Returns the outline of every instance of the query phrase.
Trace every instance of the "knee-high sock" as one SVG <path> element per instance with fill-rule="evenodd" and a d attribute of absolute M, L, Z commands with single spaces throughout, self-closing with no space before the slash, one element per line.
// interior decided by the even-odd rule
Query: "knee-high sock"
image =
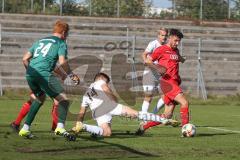
<path fill-rule="evenodd" d="M 141 120 L 148 121 L 152 121 L 164 123 L 169 120 L 165 119 L 167 118 L 161 117 L 158 115 L 150 113 L 140 112 L 139 111 L 138 118 Z"/>
<path fill-rule="evenodd" d="M 147 112 L 150 104 L 148 101 L 143 101 L 142 108 L 142 112 Z"/>
<path fill-rule="evenodd" d="M 30 111 L 28 113 L 25 123 L 26 124 L 30 126 L 36 115 L 42 104 L 42 103 L 37 100 L 34 100 L 32 103 L 31 108 L 30 106 Z"/>
<path fill-rule="evenodd" d="M 66 119 L 69 106 L 69 101 L 67 100 L 62 100 L 64 101 L 60 101 L 58 107 L 57 112 L 58 110 L 58 123 L 63 123 L 64 124 Z"/>
<path fill-rule="evenodd" d="M 55 130 L 56 127 L 58 122 L 58 108 L 57 110 L 58 106 L 58 105 L 53 104 L 52 109 L 52 114 L 51 112 L 52 116 L 52 130 Z"/>
<path fill-rule="evenodd" d="M 151 122 L 147 122 L 143 127 L 144 130 L 148 130 L 147 129 L 152 127 L 155 126 L 162 124 L 159 122 L 149 121 Z"/>
<path fill-rule="evenodd" d="M 102 136 L 103 134 L 103 129 L 101 127 L 97 126 L 84 124 L 84 129 L 88 132 L 96 134 Z"/>
<path fill-rule="evenodd" d="M 159 110 L 164 106 L 164 102 L 162 98 L 161 97 L 158 101 L 158 102 L 153 111 L 154 114 L 158 113 Z"/>
<path fill-rule="evenodd" d="M 143 126 L 144 130 L 147 130 L 148 128 L 156 126 L 161 124 L 161 122 L 158 122 L 150 121 L 148 122 Z M 158 115 L 163 118 L 165 118 L 165 115 L 163 114 Z"/>
<path fill-rule="evenodd" d="M 189 110 L 188 106 L 182 107 L 181 105 L 180 111 L 181 121 L 182 125 L 181 123 L 182 126 L 188 123 L 189 123 Z"/>
<path fill-rule="evenodd" d="M 30 100 L 26 102 L 22 105 L 20 112 L 19 112 L 17 117 L 14 122 L 16 125 L 20 125 L 21 122 L 24 117 L 26 116 L 30 109 L 30 107 L 32 103 Z"/>

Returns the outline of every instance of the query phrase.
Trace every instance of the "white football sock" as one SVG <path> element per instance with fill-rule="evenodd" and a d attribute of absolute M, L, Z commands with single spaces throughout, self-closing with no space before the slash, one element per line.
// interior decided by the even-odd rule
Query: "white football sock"
<path fill-rule="evenodd" d="M 88 132 L 96 134 L 102 136 L 103 134 L 103 129 L 100 127 L 92 125 L 82 124 L 84 125 L 84 129 Z"/>
<path fill-rule="evenodd" d="M 165 123 L 169 120 L 165 118 L 162 118 L 159 116 L 155 114 L 143 112 L 139 111 L 141 112 L 138 112 L 138 117 L 140 120 L 149 121 L 154 121 L 158 122 Z"/>
<path fill-rule="evenodd" d="M 30 127 L 29 125 L 25 124 L 24 123 L 23 128 L 24 130 L 29 131 Z"/>
<path fill-rule="evenodd" d="M 148 101 L 143 101 L 142 108 L 142 112 L 147 112 L 150 104 Z"/>
<path fill-rule="evenodd" d="M 158 102 L 153 111 L 154 114 L 158 113 L 160 109 L 164 106 L 164 102 L 162 98 L 161 97 L 158 101 Z"/>
<path fill-rule="evenodd" d="M 62 123 L 57 123 L 57 128 L 64 128 L 64 124 Z"/>

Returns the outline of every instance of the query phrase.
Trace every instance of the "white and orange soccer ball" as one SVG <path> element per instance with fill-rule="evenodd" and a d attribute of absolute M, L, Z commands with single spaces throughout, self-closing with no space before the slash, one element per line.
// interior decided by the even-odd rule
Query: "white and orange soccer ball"
<path fill-rule="evenodd" d="M 185 124 L 182 128 L 182 133 L 183 137 L 194 137 L 196 134 L 196 129 L 195 125 L 188 123 L 189 124 Z"/>

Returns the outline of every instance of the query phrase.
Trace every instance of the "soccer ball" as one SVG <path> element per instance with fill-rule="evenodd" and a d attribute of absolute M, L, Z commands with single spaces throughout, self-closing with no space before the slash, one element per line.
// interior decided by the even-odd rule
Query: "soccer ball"
<path fill-rule="evenodd" d="M 182 135 L 185 137 L 194 137 L 196 134 L 196 129 L 195 125 L 188 123 L 189 124 L 185 124 L 182 128 Z"/>

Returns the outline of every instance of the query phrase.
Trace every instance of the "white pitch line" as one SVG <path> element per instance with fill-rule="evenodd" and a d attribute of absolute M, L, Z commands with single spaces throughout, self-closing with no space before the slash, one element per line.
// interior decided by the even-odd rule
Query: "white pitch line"
<path fill-rule="evenodd" d="M 210 127 L 205 127 L 207 128 L 220 131 L 230 132 L 235 133 L 239 133 L 240 135 L 240 131 L 232 130 L 220 128 Z"/>

